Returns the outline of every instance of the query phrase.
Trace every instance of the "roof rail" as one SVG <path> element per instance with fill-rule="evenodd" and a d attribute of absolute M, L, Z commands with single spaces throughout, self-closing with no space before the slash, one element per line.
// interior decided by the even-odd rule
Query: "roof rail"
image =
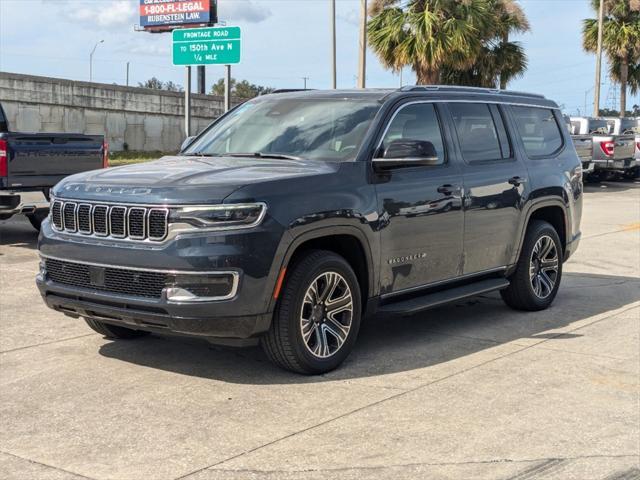
<path fill-rule="evenodd" d="M 297 88 L 285 88 L 281 89 L 277 89 L 269 93 L 277 94 L 280 93 L 286 93 L 295 92 L 306 91 L 315 90 L 313 89 L 307 89 L 301 88 L 303 89 Z"/>
<path fill-rule="evenodd" d="M 446 92 L 479 93 L 504 95 L 534 98 L 541 99 L 545 99 L 544 95 L 530 93 L 478 87 L 447 85 L 408 85 L 400 88 L 398 91 L 408 92 L 421 91 L 427 92 L 431 91 L 435 92 L 440 91 Z"/>

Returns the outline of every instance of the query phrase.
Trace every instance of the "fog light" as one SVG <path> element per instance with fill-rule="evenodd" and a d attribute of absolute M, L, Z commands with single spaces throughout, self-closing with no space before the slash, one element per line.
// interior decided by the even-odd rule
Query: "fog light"
<path fill-rule="evenodd" d="M 42 258 L 40 258 L 39 265 L 39 271 L 36 277 L 40 280 L 44 280 L 46 276 L 47 271 L 46 270 L 46 261 Z"/>
<path fill-rule="evenodd" d="M 164 290 L 168 301 L 175 302 L 198 302 L 222 300 L 233 298 L 237 292 L 239 276 L 238 272 L 221 272 L 212 274 L 175 274 L 170 276 L 167 288 Z"/>

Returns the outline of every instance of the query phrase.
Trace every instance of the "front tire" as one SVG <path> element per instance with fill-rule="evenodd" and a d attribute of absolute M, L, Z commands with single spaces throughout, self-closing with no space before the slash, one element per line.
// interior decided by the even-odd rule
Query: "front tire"
<path fill-rule="evenodd" d="M 284 369 L 303 374 L 323 374 L 336 368 L 349 356 L 357 337 L 361 316 L 361 300 L 360 287 L 354 271 L 344 258 L 330 251 L 311 250 L 294 263 L 289 271 L 276 308 L 270 330 L 261 340 L 262 347 L 271 361 Z"/>
<path fill-rule="evenodd" d="M 560 283 L 562 274 L 563 250 L 558 234 L 552 225 L 547 222 L 539 220 L 532 220 L 528 227 L 520 256 L 514 273 L 510 278 L 510 286 L 500 292 L 503 299 L 508 306 L 517 310 L 536 311 L 548 308 L 556 296 Z"/>
<path fill-rule="evenodd" d="M 85 321 L 91 329 L 109 339 L 133 339 L 148 335 L 150 333 L 148 332 L 130 329 L 129 328 L 112 325 L 96 320 L 85 317 Z"/>
<path fill-rule="evenodd" d="M 48 214 L 48 212 L 41 212 L 35 211 L 37 212 L 27 215 L 27 217 L 32 226 L 39 232 L 40 231 L 42 222 L 47 218 Z"/>

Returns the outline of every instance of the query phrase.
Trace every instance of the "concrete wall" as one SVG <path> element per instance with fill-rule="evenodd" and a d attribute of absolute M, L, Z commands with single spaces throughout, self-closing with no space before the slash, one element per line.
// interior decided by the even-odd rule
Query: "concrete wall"
<path fill-rule="evenodd" d="M 0 101 L 7 115 L 11 130 L 23 132 L 54 132 L 96 134 L 106 135 L 112 152 L 126 149 L 140 151 L 177 151 L 184 138 L 184 94 L 141 88 L 92 83 L 0 72 Z M 192 95 L 192 133 L 198 133 L 223 112 L 223 97 L 204 95 Z"/>

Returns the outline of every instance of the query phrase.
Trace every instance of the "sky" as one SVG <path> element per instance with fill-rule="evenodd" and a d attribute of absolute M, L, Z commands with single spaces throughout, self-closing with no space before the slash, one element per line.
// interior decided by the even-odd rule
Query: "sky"
<path fill-rule="evenodd" d="M 130 86 L 154 77 L 184 85 L 185 68 L 171 66 L 171 34 L 153 34 L 137 31 L 139 0 L 0 0 L 0 71 L 82 80 L 89 80 L 89 55 L 95 44 L 101 40 L 94 56 L 93 77 L 96 82 L 126 84 L 126 63 L 130 63 Z M 247 79 L 252 83 L 279 88 L 302 88 L 306 76 L 308 88 L 330 88 L 330 0 L 219 0 L 219 18 L 227 24 L 241 26 L 243 34 L 242 64 L 233 67 L 232 74 L 237 79 Z M 582 51 L 581 42 L 581 19 L 595 16 L 588 0 L 520 0 L 531 25 L 531 31 L 514 39 L 522 43 L 528 56 L 529 68 L 522 78 L 509 83 L 509 89 L 541 93 L 554 100 L 569 114 L 592 112 L 595 57 Z M 357 70 L 358 22 L 360 0 L 337 0 L 338 88 L 355 88 Z M 400 76 L 382 68 L 374 53 L 368 51 L 367 87 L 400 87 Z M 604 64 L 601 108 L 618 107 L 619 88 L 608 80 Z M 223 66 L 208 66 L 207 71 L 207 89 L 224 74 Z M 402 77 L 403 84 L 415 83 L 415 77 L 408 67 Z M 640 102 L 640 95 L 628 97 L 628 108 Z"/>

